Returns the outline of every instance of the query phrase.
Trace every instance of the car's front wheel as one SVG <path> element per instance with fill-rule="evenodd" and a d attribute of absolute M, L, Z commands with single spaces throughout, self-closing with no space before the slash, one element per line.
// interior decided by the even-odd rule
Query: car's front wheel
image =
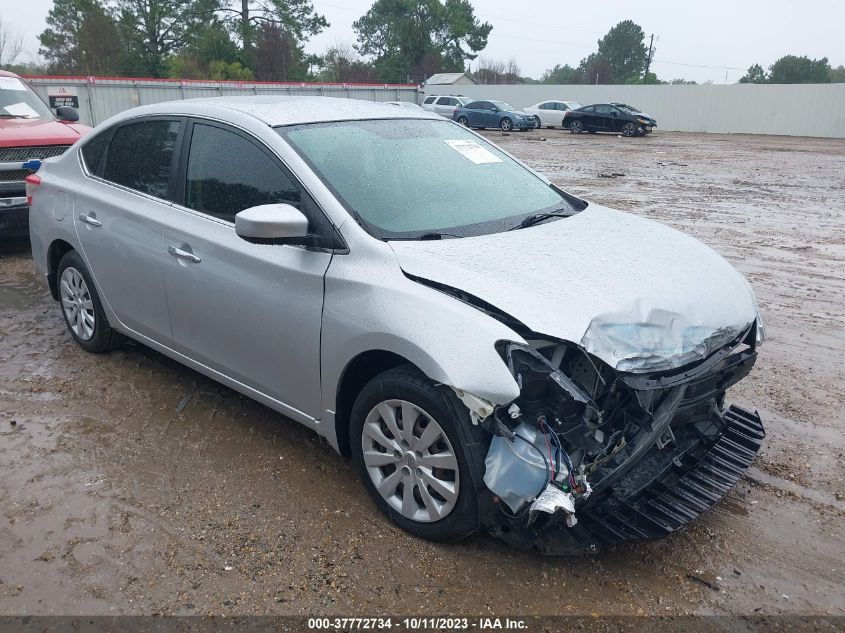
<path fill-rule="evenodd" d="M 459 424 L 471 425 L 467 415 L 455 406 L 455 400 L 411 366 L 405 365 L 387 371 L 374 378 L 360 392 L 351 412 L 350 439 L 353 461 L 370 494 L 380 508 L 395 523 L 412 534 L 434 541 L 459 540 L 478 529 L 477 501 L 473 475 L 470 471 Z"/>
<path fill-rule="evenodd" d="M 637 135 L 637 126 L 632 122 L 626 122 L 622 128 L 622 132 L 624 136 L 628 137 L 632 137 Z"/>
<path fill-rule="evenodd" d="M 93 353 L 105 351 L 115 346 L 120 340 L 120 335 L 110 327 L 92 279 L 86 265 L 76 251 L 71 250 L 64 255 L 59 263 L 56 274 L 62 313 L 67 327 L 75 341 L 85 350 Z"/>
<path fill-rule="evenodd" d="M 513 123 L 510 118 L 504 117 L 500 123 L 500 127 L 503 132 L 510 132 L 513 128 Z"/>

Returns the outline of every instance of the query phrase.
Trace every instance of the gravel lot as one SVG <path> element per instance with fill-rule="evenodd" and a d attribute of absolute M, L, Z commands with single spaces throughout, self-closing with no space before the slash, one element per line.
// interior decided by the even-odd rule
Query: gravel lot
<path fill-rule="evenodd" d="M 0 242 L 0 614 L 445 614 L 613 614 L 760 613 L 845 614 L 845 376 L 845 140 L 662 133 L 635 139 L 545 131 L 489 137 L 575 194 L 668 223 L 710 244 L 746 274 L 757 291 L 770 337 L 751 376 L 732 391 L 733 401 L 761 412 L 769 435 L 756 465 L 719 506 L 682 533 L 658 542 L 620 548 L 591 557 L 559 559 L 512 550 L 490 537 L 478 534 L 460 545 L 437 545 L 417 540 L 394 528 L 378 513 L 347 462 L 304 428 L 146 348 L 131 344 L 105 355 L 89 356 L 72 343 L 55 304 L 34 272 L 26 241 Z M 192 398 L 180 413 L 175 410 L 186 395 Z"/>

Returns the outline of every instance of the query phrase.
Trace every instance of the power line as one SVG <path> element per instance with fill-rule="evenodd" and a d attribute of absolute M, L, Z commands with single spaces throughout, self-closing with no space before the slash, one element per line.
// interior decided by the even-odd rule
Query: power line
<path fill-rule="evenodd" d="M 704 65 L 684 63 L 677 62 L 673 62 L 662 60 L 653 60 L 653 63 L 660 63 L 672 65 L 676 65 L 689 67 L 704 68 L 712 69 L 731 70 L 737 70 L 744 71 L 747 69 L 742 68 L 722 66 L 718 66 Z"/>

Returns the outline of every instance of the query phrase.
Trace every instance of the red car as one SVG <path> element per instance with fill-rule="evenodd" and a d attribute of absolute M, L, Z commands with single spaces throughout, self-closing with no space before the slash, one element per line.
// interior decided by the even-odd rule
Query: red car
<path fill-rule="evenodd" d="M 76 123 L 80 117 L 74 108 L 66 106 L 57 107 L 55 114 L 19 76 L 0 70 L 0 236 L 28 235 L 28 206 L 26 198 L 25 178 L 37 170 L 42 159 L 60 155 L 92 128 Z"/>

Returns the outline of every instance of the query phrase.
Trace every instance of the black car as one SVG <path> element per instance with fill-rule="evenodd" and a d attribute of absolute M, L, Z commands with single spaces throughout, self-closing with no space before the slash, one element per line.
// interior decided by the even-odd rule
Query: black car
<path fill-rule="evenodd" d="M 595 104 L 566 112 L 564 121 L 572 133 L 581 133 L 585 131 L 592 133 L 599 132 L 610 132 L 630 136 L 644 135 L 650 133 L 657 123 L 650 115 L 643 113 L 628 105 L 611 103 L 609 104 Z"/>

